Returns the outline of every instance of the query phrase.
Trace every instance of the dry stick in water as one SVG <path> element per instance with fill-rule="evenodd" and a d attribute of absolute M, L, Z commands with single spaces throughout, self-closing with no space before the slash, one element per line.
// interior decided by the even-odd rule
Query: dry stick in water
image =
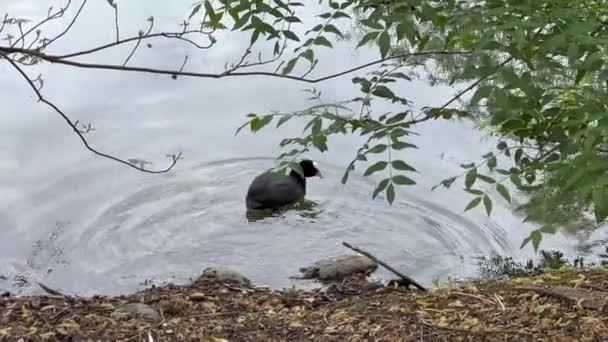
<path fill-rule="evenodd" d="M 428 290 L 422 286 L 414 280 L 398 271 L 369 253 L 351 245 L 346 242 L 341 243 L 346 247 L 354 251 L 367 257 L 395 274 L 420 290 L 425 292 Z"/>

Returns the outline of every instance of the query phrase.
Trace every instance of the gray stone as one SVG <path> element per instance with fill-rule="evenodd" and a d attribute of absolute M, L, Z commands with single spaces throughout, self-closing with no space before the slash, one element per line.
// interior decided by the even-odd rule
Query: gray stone
<path fill-rule="evenodd" d="M 220 268 L 210 267 L 203 270 L 203 277 L 213 279 L 222 282 L 230 283 L 249 286 L 251 282 L 248 278 L 237 272 L 226 268 Z"/>
<path fill-rule="evenodd" d="M 122 306 L 117 309 L 112 313 L 112 317 L 116 319 L 123 319 L 140 318 L 149 321 L 160 321 L 161 317 L 156 310 L 145 304 L 139 303 L 130 303 Z"/>
<path fill-rule="evenodd" d="M 375 271 L 379 267 L 376 263 L 367 257 L 356 255 L 341 255 L 328 258 L 315 262 L 312 266 L 301 268 L 300 271 L 303 275 L 302 278 L 306 279 L 317 278 L 321 280 L 340 280 L 354 274 L 362 273 L 369 274 Z"/>

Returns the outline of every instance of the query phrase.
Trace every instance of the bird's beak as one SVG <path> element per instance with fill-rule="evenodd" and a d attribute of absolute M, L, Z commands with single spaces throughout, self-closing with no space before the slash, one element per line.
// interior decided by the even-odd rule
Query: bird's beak
<path fill-rule="evenodd" d="M 323 178 L 323 176 L 321 172 L 322 171 L 317 170 L 317 173 L 316 173 L 319 178 Z"/>

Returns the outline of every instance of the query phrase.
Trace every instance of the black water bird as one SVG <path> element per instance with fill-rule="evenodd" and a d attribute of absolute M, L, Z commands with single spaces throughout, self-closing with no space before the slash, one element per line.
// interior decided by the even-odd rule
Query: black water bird
<path fill-rule="evenodd" d="M 299 162 L 302 174 L 292 168 L 291 172 L 287 175 L 274 173 L 272 171 L 268 171 L 257 176 L 250 185 L 246 197 L 246 205 L 247 209 L 277 209 L 297 202 L 303 200 L 306 193 L 306 178 L 311 177 L 318 176 L 322 179 L 322 174 L 317 168 L 317 163 L 307 159 Z"/>

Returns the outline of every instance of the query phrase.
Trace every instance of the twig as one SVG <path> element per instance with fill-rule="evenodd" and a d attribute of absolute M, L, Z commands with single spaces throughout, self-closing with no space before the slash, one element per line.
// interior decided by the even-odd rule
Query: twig
<path fill-rule="evenodd" d="M 232 286 L 226 283 L 221 283 L 222 285 L 231 290 L 240 292 L 253 293 L 256 291 L 252 289 L 249 289 L 237 287 Z"/>
<path fill-rule="evenodd" d="M 532 335 L 532 333 L 524 330 L 490 330 L 484 329 L 476 330 L 460 328 L 455 327 L 443 326 L 436 325 L 427 321 L 423 319 L 419 318 L 419 321 L 424 325 L 429 327 L 438 329 L 458 332 L 468 334 L 478 334 L 476 335 L 483 334 L 519 334 Z"/>
<path fill-rule="evenodd" d="M 453 294 L 467 297 L 472 298 L 478 299 L 494 305 L 497 304 L 497 303 L 487 298 L 480 296 L 472 294 L 461 292 L 455 291 L 451 291 L 451 294 Z"/>
<path fill-rule="evenodd" d="M 148 328 L 146 331 L 148 333 L 160 327 L 164 324 L 166 323 L 167 319 L 165 318 L 156 324 Z M 138 332 L 134 334 L 130 337 L 126 338 L 124 341 L 130 341 L 137 338 L 141 337 L 144 332 L 139 332 L 138 330 Z"/>
<path fill-rule="evenodd" d="M 498 295 L 499 294 L 494 294 L 494 296 L 496 300 L 499 304 L 501 307 L 502 311 L 505 311 L 506 310 L 505 306 L 501 300 L 500 299 Z"/>
<path fill-rule="evenodd" d="M 139 167 L 124 160 L 99 151 L 90 146 L 83 134 L 65 113 L 54 104 L 43 97 L 41 93 L 32 81 L 23 70 L 22 68 L 7 55 L 0 51 L 0 56 L 5 58 L 22 76 L 26 80 L 37 96 L 39 101 L 44 103 L 50 107 L 61 116 L 77 135 L 87 149 L 97 155 L 123 164 L 143 172 L 156 174 L 159 173 L 165 173 L 171 170 L 176 164 L 179 159 L 179 155 L 177 158 L 174 157 L 172 162 L 166 169 L 157 171 L 144 169 L 143 167 Z"/>
<path fill-rule="evenodd" d="M 67 9 L 71 4 L 71 0 L 68 0 L 66 5 L 58 10 L 58 11 L 52 14 L 50 12 L 52 8 L 48 10 L 50 11 L 49 12 L 46 19 L 42 20 L 35 25 L 18 38 L 13 44 L 11 44 L 12 47 L 16 45 L 19 41 L 24 40 L 29 34 L 37 29 L 46 23 L 52 20 L 62 17 Z M 6 17 L 5 15 L 5 21 L 8 15 L 8 13 Z M 2 31 L 0 28 L 0 32 Z"/>
<path fill-rule="evenodd" d="M 114 10 L 115 28 L 116 32 L 116 40 L 117 42 L 120 41 L 119 27 L 118 18 L 118 4 L 114 2 L 113 6 L 112 6 Z"/>
<path fill-rule="evenodd" d="M 83 1 L 81 5 L 77 11 L 74 17 L 70 23 L 68 25 L 62 32 L 53 38 L 47 43 L 43 46 L 47 47 L 59 39 L 67 33 L 72 27 L 73 26 L 80 15 L 88 0 L 83 0 Z M 69 5 L 70 4 L 66 5 L 66 10 Z"/>
<path fill-rule="evenodd" d="M 398 271 L 369 253 L 362 250 L 358 248 L 353 246 L 346 242 L 341 243 L 346 247 L 354 251 L 367 257 L 373 261 L 384 267 L 406 281 L 420 290 L 425 292 L 428 290 L 414 280 Z"/>
<path fill-rule="evenodd" d="M 8 13 L 6 13 L 2 22 L 0 26 L 0 34 L 3 31 L 8 21 Z"/>
<path fill-rule="evenodd" d="M 164 32 L 149 34 L 142 37 L 140 36 L 125 38 L 119 41 L 110 43 L 103 45 L 90 49 L 58 56 L 54 56 L 54 58 L 59 59 L 65 59 L 80 56 L 86 55 L 94 53 L 110 48 L 125 44 L 134 41 L 141 40 L 145 40 L 155 38 L 159 38 L 180 39 L 188 42 L 192 44 L 201 49 L 210 47 L 198 45 L 198 44 L 190 40 L 182 37 L 188 35 L 195 34 L 193 33 L 205 34 L 197 30 L 192 30 L 178 33 L 172 32 Z"/>
<path fill-rule="evenodd" d="M 52 295 L 56 296 L 65 297 L 69 297 L 62 293 L 47 286 L 39 282 L 36 282 L 43 290 Z"/>

